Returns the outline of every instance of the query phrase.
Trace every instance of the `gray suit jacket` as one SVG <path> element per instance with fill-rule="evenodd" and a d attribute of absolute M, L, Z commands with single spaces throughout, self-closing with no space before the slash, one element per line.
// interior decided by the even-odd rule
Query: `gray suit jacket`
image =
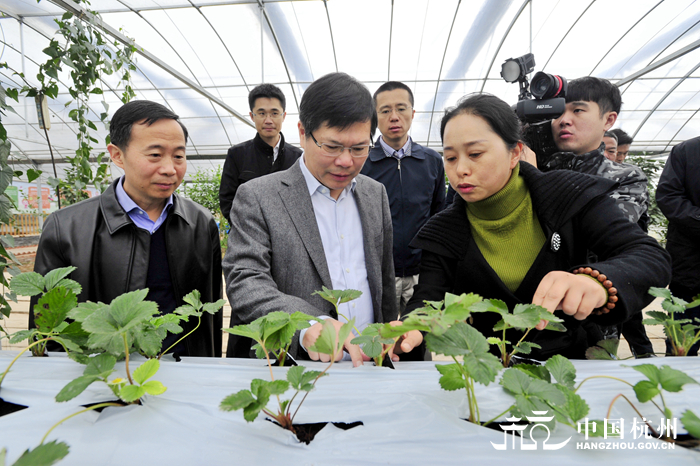
<path fill-rule="evenodd" d="M 337 319 L 332 305 L 313 293 L 323 286 L 333 288 L 309 192 L 299 164 L 301 159 L 287 170 L 258 178 L 241 185 L 232 205 L 228 248 L 222 263 L 227 286 L 227 292 L 232 309 L 231 326 L 250 322 L 273 311 L 302 312 L 316 316 L 326 315 Z M 359 174 L 354 194 L 362 223 L 365 259 L 374 312 L 375 322 L 388 322 L 397 318 L 392 249 L 393 239 L 391 214 L 384 185 Z M 230 334 L 227 357 L 247 357 L 248 344 Z M 289 353 L 296 357 L 300 349 L 296 336 Z M 306 356 L 302 349 L 300 357 Z"/>

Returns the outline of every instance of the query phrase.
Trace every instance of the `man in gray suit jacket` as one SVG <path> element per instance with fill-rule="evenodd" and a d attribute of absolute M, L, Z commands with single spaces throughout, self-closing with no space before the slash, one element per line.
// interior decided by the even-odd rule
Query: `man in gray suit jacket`
<path fill-rule="evenodd" d="M 364 293 L 357 300 L 341 305 L 341 314 L 354 319 L 359 330 L 372 322 L 391 322 L 397 319 L 392 248 L 392 218 L 384 185 L 359 174 L 372 145 L 372 136 L 377 126 L 377 118 L 371 95 L 365 86 L 345 73 L 331 73 L 312 83 L 304 93 L 300 106 L 299 136 L 304 155 L 289 170 L 255 179 L 241 186 L 233 202 L 228 249 L 223 261 L 228 296 L 232 307 L 231 326 L 249 322 L 272 311 L 301 312 L 331 320 L 337 331 L 345 319 L 336 315 L 332 305 L 313 293 L 325 286 L 332 289 L 358 289 Z M 321 323 L 316 323 L 296 336 L 289 352 L 294 356 L 327 362 L 330 356 L 304 351 L 314 343 L 321 330 Z M 231 337 L 227 353 L 228 357 L 248 357 L 249 343 Z M 411 332 L 392 349 L 397 354 L 410 351 L 420 339 L 420 332 Z M 356 345 L 351 345 L 352 334 L 343 345 L 356 367 L 367 359 Z"/>

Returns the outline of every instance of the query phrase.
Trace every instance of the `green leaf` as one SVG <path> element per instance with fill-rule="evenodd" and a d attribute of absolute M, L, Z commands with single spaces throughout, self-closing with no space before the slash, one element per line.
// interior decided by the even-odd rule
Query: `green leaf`
<path fill-rule="evenodd" d="M 84 376 L 95 376 L 104 379 L 108 378 L 114 370 L 114 367 L 116 363 L 116 358 L 109 354 L 104 353 L 90 358 L 84 371 Z"/>
<path fill-rule="evenodd" d="M 13 278 L 10 283 L 10 289 L 19 295 L 31 297 L 41 293 L 44 291 L 44 277 L 35 272 L 25 272 Z"/>
<path fill-rule="evenodd" d="M 641 365 L 632 366 L 632 369 L 636 370 L 644 375 L 655 385 L 660 385 L 660 371 L 658 367 L 654 365 L 650 364 L 639 364 Z"/>
<path fill-rule="evenodd" d="M 309 349 L 309 350 L 329 355 L 333 357 L 342 349 L 345 338 L 348 336 L 354 324 L 354 318 L 348 323 L 344 324 L 337 333 L 335 327 L 329 319 L 322 321 L 322 329 L 316 341 Z"/>
<path fill-rule="evenodd" d="M 267 386 L 270 393 L 270 395 L 281 395 L 285 393 L 289 389 L 290 383 L 286 380 L 277 380 L 269 382 Z"/>
<path fill-rule="evenodd" d="M 555 355 L 548 359 L 545 364 L 545 367 L 556 381 L 560 384 L 570 389 L 574 390 L 574 383 L 576 376 L 576 371 L 574 365 L 566 357 L 559 355 Z"/>
<path fill-rule="evenodd" d="M 203 305 L 201 301 L 201 293 L 195 289 L 182 298 L 184 302 L 190 305 L 197 310 L 201 309 Z"/>
<path fill-rule="evenodd" d="M 21 330 L 16 332 L 12 334 L 9 340 L 10 344 L 16 344 L 27 339 L 31 337 L 39 331 L 36 329 L 32 329 L 30 330 Z"/>
<path fill-rule="evenodd" d="M 660 393 L 658 385 L 648 380 L 643 380 L 634 385 L 634 390 L 638 400 L 643 403 L 650 400 Z"/>
<path fill-rule="evenodd" d="M 658 297 L 660 297 L 666 299 L 672 299 L 671 291 L 666 288 L 650 287 L 649 291 L 647 292 L 653 296 Z"/>
<path fill-rule="evenodd" d="M 547 326 L 543 329 L 546 330 L 561 332 L 566 332 L 566 327 L 560 322 L 555 321 L 551 320 L 547 320 Z M 554 314 L 550 314 L 551 317 Z"/>
<path fill-rule="evenodd" d="M 458 322 L 453 325 L 442 335 L 427 334 L 425 340 L 428 347 L 433 352 L 447 356 L 456 356 L 474 353 L 480 354 L 487 353 L 489 349 L 489 345 L 485 337 L 477 330 L 470 325 L 462 322 Z"/>
<path fill-rule="evenodd" d="M 80 284 L 74 280 L 70 279 L 61 279 L 56 285 L 56 287 L 62 287 L 68 289 L 74 293 L 74 294 L 78 295 L 82 292 L 82 288 Z"/>
<path fill-rule="evenodd" d="M 502 315 L 504 320 L 508 325 L 510 327 L 522 330 L 533 328 L 538 325 L 541 319 L 540 306 L 529 304 L 517 304 L 514 308 L 512 314 L 508 313 Z"/>
<path fill-rule="evenodd" d="M 124 402 L 129 403 L 133 402 L 139 399 L 146 394 L 146 390 L 144 387 L 135 385 L 127 385 L 122 387 L 119 393 L 119 396 Z"/>
<path fill-rule="evenodd" d="M 586 349 L 585 353 L 586 359 L 591 360 L 613 360 L 616 359 L 612 357 L 609 352 L 597 346 L 593 346 Z"/>
<path fill-rule="evenodd" d="M 215 314 L 225 305 L 226 301 L 222 299 L 219 300 L 213 303 L 205 303 L 203 306 L 202 311 L 213 315 Z"/>
<path fill-rule="evenodd" d="M 238 325 L 231 328 L 224 328 L 223 330 L 231 334 L 246 337 L 251 339 L 259 343 L 262 341 L 262 332 L 260 327 L 261 321 L 260 319 L 257 319 L 250 324 Z"/>
<path fill-rule="evenodd" d="M 472 312 L 494 312 L 499 314 L 502 316 L 509 314 L 509 310 L 507 306 L 503 301 L 494 299 L 490 299 L 488 300 L 484 300 L 475 304 L 471 308 Z"/>
<path fill-rule="evenodd" d="M 688 433 L 695 438 L 700 440 L 700 418 L 691 411 L 687 409 L 680 418 L 683 426 Z"/>
<path fill-rule="evenodd" d="M 140 385 L 143 385 L 147 380 L 155 375 L 159 369 L 159 361 L 156 359 L 149 359 L 136 368 L 133 373 L 133 380 Z"/>
<path fill-rule="evenodd" d="M 38 446 L 33 450 L 27 449 L 12 466 L 51 466 L 69 454 L 69 448 L 67 444 L 63 442 L 58 442 L 55 440 Z"/>
<path fill-rule="evenodd" d="M 533 348 L 534 349 L 541 349 L 541 346 L 535 343 L 526 341 L 523 341 L 515 347 L 513 348 L 513 352 L 512 354 L 518 353 L 525 354 L 530 354 Z"/>
<path fill-rule="evenodd" d="M 70 267 L 58 268 L 51 271 L 46 274 L 44 278 L 45 286 L 48 291 L 56 287 L 59 282 L 66 277 L 78 268 L 71 266 Z"/>
<path fill-rule="evenodd" d="M 322 291 L 316 291 L 311 295 L 318 295 L 335 306 L 351 301 L 360 297 L 362 293 L 361 291 L 351 289 L 341 290 L 332 290 L 322 285 Z"/>
<path fill-rule="evenodd" d="M 54 336 L 52 341 L 59 343 L 63 348 L 69 352 L 81 352 L 80 346 L 69 339 L 65 339 L 58 336 Z"/>
<path fill-rule="evenodd" d="M 91 384 L 96 381 L 100 380 L 100 377 L 84 375 L 73 380 L 63 387 L 56 396 L 55 398 L 57 402 L 64 402 L 74 398 L 80 394 Z"/>
<path fill-rule="evenodd" d="M 148 293 L 148 289 L 144 289 L 123 294 L 115 298 L 110 304 L 110 314 L 114 319 L 119 327 L 123 331 L 149 320 L 158 312 L 157 304 L 153 302 L 144 300 Z"/>
<path fill-rule="evenodd" d="M 683 385 L 691 383 L 695 384 L 699 383 L 697 381 L 681 371 L 674 369 L 667 365 L 663 365 L 660 369 L 659 374 L 659 383 L 663 389 L 669 392 L 681 392 Z"/>
<path fill-rule="evenodd" d="M 38 301 L 34 308 L 35 323 L 37 328 L 42 332 L 48 332 L 52 331 L 61 323 L 65 320 L 69 313 L 77 304 L 77 298 L 71 291 L 64 288 L 55 288 L 45 293 Z"/>
<path fill-rule="evenodd" d="M 100 309 L 104 309 L 108 307 L 106 304 L 102 303 L 85 302 L 78 304 L 78 306 L 69 312 L 68 317 L 78 322 L 82 322 L 88 318 L 92 313 Z"/>
<path fill-rule="evenodd" d="M 224 411 L 233 411 L 245 408 L 251 404 L 255 403 L 256 401 L 252 394 L 249 390 L 242 390 L 234 394 L 228 396 L 220 403 L 219 408 Z"/>
<path fill-rule="evenodd" d="M 545 366 L 539 366 L 531 364 L 517 364 L 512 367 L 525 373 L 531 377 L 549 382 L 551 382 L 551 376 L 549 372 Z"/>
<path fill-rule="evenodd" d="M 563 405 L 566 401 L 566 397 L 556 386 L 539 379 L 533 379 L 523 372 L 512 368 L 505 371 L 501 380 L 504 389 L 514 395 L 522 395 L 528 398 L 536 397 L 546 402 L 556 405 Z"/>
<path fill-rule="evenodd" d="M 167 389 L 161 382 L 157 381 L 149 381 L 142 385 L 142 386 L 148 394 L 156 396 L 164 393 Z"/>
<path fill-rule="evenodd" d="M 460 365 L 456 363 L 451 364 L 437 364 L 436 368 L 442 375 L 439 380 L 440 385 L 444 390 L 451 391 L 465 389 L 465 378 L 463 374 L 460 370 Z"/>
<path fill-rule="evenodd" d="M 566 402 L 564 406 L 564 410 L 570 420 L 575 423 L 584 418 L 589 412 L 589 407 L 584 399 L 570 389 L 563 389 L 562 391 L 566 398 Z"/>

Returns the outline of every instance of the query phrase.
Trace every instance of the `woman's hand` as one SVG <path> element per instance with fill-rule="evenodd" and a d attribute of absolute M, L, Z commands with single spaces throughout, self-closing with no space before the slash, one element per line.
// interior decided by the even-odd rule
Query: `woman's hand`
<path fill-rule="evenodd" d="M 532 303 L 544 307 L 552 314 L 555 310 L 560 310 L 578 320 L 584 320 L 595 309 L 601 307 L 606 303 L 607 295 L 604 287 L 598 282 L 587 276 L 573 274 L 561 271 L 554 271 L 549 273 L 542 279 L 534 295 Z M 541 330 L 546 327 L 547 322 L 543 320 L 534 328 Z"/>

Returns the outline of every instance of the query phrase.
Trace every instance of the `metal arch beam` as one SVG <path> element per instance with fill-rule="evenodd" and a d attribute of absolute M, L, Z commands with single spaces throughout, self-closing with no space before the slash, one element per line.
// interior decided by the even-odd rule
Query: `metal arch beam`
<path fill-rule="evenodd" d="M 427 135 L 426 142 L 426 146 L 429 146 L 430 137 L 434 115 L 436 101 L 440 83 L 440 77 L 441 77 L 445 59 L 451 36 L 459 9 L 461 5 L 461 0 L 458 0 L 457 6 L 453 15 L 453 19 L 445 46 L 438 76 L 436 83 L 436 89 L 433 101 L 430 120 Z"/>
<path fill-rule="evenodd" d="M 666 145 L 665 149 L 663 150 L 667 151 L 672 142 L 674 141 L 676 137 L 685 126 L 700 112 L 700 108 L 694 112 L 693 113 L 686 121 L 670 139 Z"/>
<path fill-rule="evenodd" d="M 546 63 L 541 69 L 544 70 L 563 42 L 568 36 L 572 30 L 578 23 L 590 8 L 596 0 L 592 0 L 589 4 L 581 14 L 571 26 L 568 31 L 564 34 L 559 42 L 553 51 L 550 55 Z"/>
<path fill-rule="evenodd" d="M 333 31 L 332 28 L 328 9 L 327 0 L 323 0 L 327 18 L 329 30 L 331 38 L 331 42 L 333 50 L 333 54 L 336 72 L 338 72 L 337 58 L 336 51 L 334 43 Z"/>
<path fill-rule="evenodd" d="M 387 74 L 387 81 L 391 80 L 390 79 L 391 62 L 392 40 L 393 30 L 394 8 L 394 0 L 391 0 L 391 9 L 390 22 L 389 47 L 388 51 Z"/>
<path fill-rule="evenodd" d="M 619 87 L 640 77 L 670 62 L 675 60 L 700 47 L 700 40 L 697 40 L 689 45 L 650 65 L 622 79 L 614 84 Z"/>
<path fill-rule="evenodd" d="M 232 54 L 226 44 L 222 39 L 217 30 L 213 26 L 206 16 L 201 10 L 201 6 L 195 5 L 192 0 L 189 0 L 191 5 L 199 12 L 215 34 L 227 52 L 238 72 L 247 90 L 250 91 L 248 83 L 247 83 L 243 74 Z"/>
<path fill-rule="evenodd" d="M 640 22 L 644 20 L 652 11 L 662 4 L 664 0 L 660 0 L 655 6 L 648 10 L 646 14 L 645 14 L 620 37 L 601 58 L 597 64 L 593 68 L 589 74 L 589 76 L 593 76 L 594 72 L 602 62 L 612 51 L 632 30 L 638 26 Z"/>
<path fill-rule="evenodd" d="M 504 33 L 498 46 L 493 56 L 489 66 L 483 80 L 481 88 L 479 93 L 483 93 L 488 77 L 498 55 L 503 45 L 509 34 L 512 29 L 527 5 L 531 3 L 531 0 L 525 0 L 511 22 L 507 29 Z"/>
<path fill-rule="evenodd" d="M 299 108 L 299 103 L 295 88 L 293 82 L 292 82 L 288 64 L 284 54 L 280 43 L 277 35 L 267 12 L 265 8 L 263 0 L 258 0 L 258 3 L 262 11 L 275 42 L 276 45 L 281 58 L 282 59 L 292 92 L 297 108 Z"/>
<path fill-rule="evenodd" d="M 254 127 L 253 123 L 226 103 L 212 94 L 202 87 L 168 65 L 151 53 L 141 47 L 132 40 L 122 34 L 118 31 L 102 21 L 98 21 L 94 16 L 70 0 L 51 0 L 51 2 L 70 12 L 84 20 L 89 22 L 94 26 L 99 28 L 104 32 L 125 45 L 136 47 L 136 52 L 162 69 L 195 91 L 226 110 L 246 125 Z"/>
<path fill-rule="evenodd" d="M 700 63 L 694 67 L 682 78 L 678 80 L 674 86 L 666 92 L 666 93 L 648 113 L 637 128 L 632 137 L 633 140 L 640 130 L 649 119 L 651 116 L 672 92 L 679 86 L 693 73 L 700 68 Z"/>
<path fill-rule="evenodd" d="M 194 76 L 196 74 L 191 69 L 186 60 L 184 60 L 178 51 L 161 33 L 158 29 L 154 27 L 152 23 L 147 19 L 138 11 L 134 8 L 128 7 L 130 11 L 134 13 L 153 29 L 170 47 L 175 54 L 182 62 L 189 72 Z M 229 144 L 232 143 L 221 117 L 216 110 L 215 105 L 210 101 L 209 103 L 217 116 L 219 122 L 227 137 Z M 191 143 L 196 153 L 198 151 L 197 146 L 193 143 Z M 185 42 L 192 48 L 186 37 Z M 200 84 L 195 76 L 195 81 L 199 86 Z M 124 4 L 123 0 L 117 0 L 121 3 Z M 176 25 L 176 29 L 180 30 Z"/>

